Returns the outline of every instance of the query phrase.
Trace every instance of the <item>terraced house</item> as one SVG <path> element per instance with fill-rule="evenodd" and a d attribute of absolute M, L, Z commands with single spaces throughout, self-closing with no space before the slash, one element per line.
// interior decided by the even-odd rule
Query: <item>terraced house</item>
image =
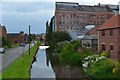
<path fill-rule="evenodd" d="M 107 6 L 103 6 L 97 5 L 93 6 L 85 5 L 79 5 L 78 3 L 68 2 L 56 2 L 55 9 L 56 7 L 55 12 L 55 16 L 54 18 L 55 26 L 54 26 L 56 31 L 68 31 L 66 32 L 78 31 L 84 28 L 85 26 L 90 25 L 95 25 L 97 27 L 101 26 L 102 24 L 112 16 L 114 15 L 114 14 L 111 8 Z"/>
<path fill-rule="evenodd" d="M 98 34 L 98 38 L 99 36 L 98 40 L 99 46 L 98 47 L 99 51 L 108 51 L 110 54 L 110 58 L 116 59 L 120 59 L 120 14 L 117 15 L 117 14 L 113 16 L 108 20 L 100 27 L 99 27 L 98 31 L 99 29 Z"/>

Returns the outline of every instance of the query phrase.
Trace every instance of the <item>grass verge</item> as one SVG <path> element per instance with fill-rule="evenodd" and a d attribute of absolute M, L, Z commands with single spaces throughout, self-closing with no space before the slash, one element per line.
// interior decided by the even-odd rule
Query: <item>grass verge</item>
<path fill-rule="evenodd" d="M 34 57 L 35 55 L 40 43 L 36 43 L 38 44 L 34 44 L 36 45 L 32 47 L 30 51 L 31 52 L 30 56 L 27 50 L 23 55 L 19 57 L 11 64 L 10 64 L 2 74 L 2 77 L 3 79 L 8 78 L 30 78 L 30 71 L 33 59 L 33 55 Z"/>

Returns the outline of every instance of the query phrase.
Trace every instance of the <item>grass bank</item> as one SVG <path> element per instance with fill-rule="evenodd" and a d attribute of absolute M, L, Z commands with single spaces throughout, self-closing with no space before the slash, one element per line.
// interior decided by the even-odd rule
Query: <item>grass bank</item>
<path fill-rule="evenodd" d="M 8 78 L 30 78 L 30 71 L 33 59 L 33 55 L 34 57 L 35 55 L 40 43 L 36 43 L 38 44 L 34 44 L 36 45 L 32 47 L 30 51 L 31 52 L 30 56 L 27 50 L 23 55 L 19 57 L 11 64 L 10 64 L 2 74 L 2 77 L 3 79 Z"/>

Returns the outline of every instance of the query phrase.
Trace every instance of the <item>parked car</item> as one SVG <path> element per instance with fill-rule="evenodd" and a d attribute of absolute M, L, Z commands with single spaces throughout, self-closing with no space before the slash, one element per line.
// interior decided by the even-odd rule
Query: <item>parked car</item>
<path fill-rule="evenodd" d="M 21 46 L 25 47 L 25 43 L 20 43 L 20 47 Z"/>
<path fill-rule="evenodd" d="M 21 43 L 20 42 L 20 46 L 23 46 L 25 44 Z"/>
<path fill-rule="evenodd" d="M 1 54 L 5 53 L 5 48 L 0 48 L 0 53 L 3 53 Z"/>

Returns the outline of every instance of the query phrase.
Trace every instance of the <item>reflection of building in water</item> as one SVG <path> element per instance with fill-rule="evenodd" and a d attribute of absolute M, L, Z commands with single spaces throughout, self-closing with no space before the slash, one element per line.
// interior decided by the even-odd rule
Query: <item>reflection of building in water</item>
<path fill-rule="evenodd" d="M 84 78 L 84 74 L 82 69 L 76 67 L 72 68 L 68 67 L 62 67 L 58 66 L 55 68 L 56 80 L 59 80 L 59 78 Z"/>

